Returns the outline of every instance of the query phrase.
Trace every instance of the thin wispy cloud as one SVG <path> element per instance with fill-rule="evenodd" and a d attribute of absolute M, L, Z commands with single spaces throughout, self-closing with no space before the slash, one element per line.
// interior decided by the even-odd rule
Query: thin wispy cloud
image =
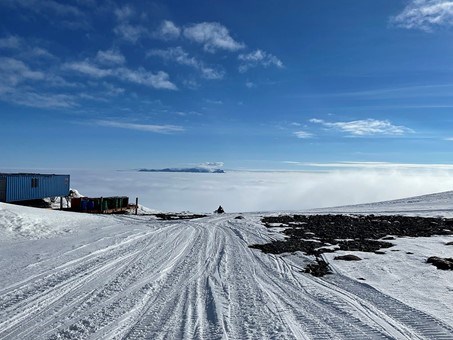
<path fill-rule="evenodd" d="M 124 5 L 124 6 L 114 9 L 114 16 L 115 14 L 117 20 L 121 22 L 123 22 L 127 21 L 131 19 L 135 16 L 136 12 L 135 11 L 132 7 L 128 5 Z"/>
<path fill-rule="evenodd" d="M 446 141 L 453 141 L 453 137 L 449 137 L 447 138 L 443 139 Z"/>
<path fill-rule="evenodd" d="M 297 132 L 293 132 L 293 133 L 297 138 L 302 139 L 308 139 L 313 137 L 313 134 L 305 131 L 295 131 Z"/>
<path fill-rule="evenodd" d="M 130 123 L 117 121 L 105 120 L 99 120 L 94 122 L 100 126 L 107 127 L 125 129 L 147 132 L 166 134 L 181 132 L 185 130 L 183 127 L 174 125 L 164 125 L 142 124 Z"/>
<path fill-rule="evenodd" d="M 39 93 L 28 87 L 23 87 L 9 86 L 3 83 L 0 83 L 0 100 L 18 105 L 44 109 L 55 109 L 70 108 L 76 106 L 76 98 L 72 95 L 41 92 Z"/>
<path fill-rule="evenodd" d="M 1 82 L 7 85 L 14 86 L 25 81 L 30 80 L 43 80 L 46 76 L 44 72 L 32 70 L 28 65 L 26 65 L 23 61 L 12 58 L 4 57 L 0 57 L 0 74 Z"/>
<path fill-rule="evenodd" d="M 353 136 L 389 135 L 400 136 L 405 134 L 414 132 L 413 130 L 404 126 L 393 125 L 390 121 L 386 120 L 367 119 L 344 122 L 330 122 L 320 119 L 313 118 L 308 121 L 314 124 L 318 124 L 330 129 L 338 130 Z"/>
<path fill-rule="evenodd" d="M 44 48 L 35 45 L 33 42 L 23 38 L 16 35 L 12 35 L 0 38 L 0 49 L 6 51 L 15 58 L 36 61 L 36 59 L 57 59 L 54 55 Z"/>
<path fill-rule="evenodd" d="M 137 15 L 136 11 L 129 5 L 125 5 L 125 6 L 117 8 L 114 11 L 118 24 L 114 27 L 113 32 L 121 39 L 130 43 L 135 44 L 142 37 L 150 35 L 149 31 L 145 26 L 135 23 L 131 23 L 131 20 L 136 19 Z"/>
<path fill-rule="evenodd" d="M 387 170 L 396 169 L 413 169 L 442 170 L 453 170 L 453 164 L 443 164 L 407 163 L 378 162 L 364 162 L 344 161 L 340 162 L 320 163 L 301 162 L 293 161 L 286 161 L 283 163 L 287 164 L 301 166 L 305 167 L 324 168 L 333 168 L 338 169 L 342 168 L 359 169 L 367 169 L 374 170 L 383 169 Z"/>
<path fill-rule="evenodd" d="M 51 0 L 4 0 L 3 4 L 24 9 L 38 13 L 45 12 L 50 12 L 57 15 L 64 16 L 76 16 L 80 17 L 84 15 L 78 8 L 69 4 L 59 2 Z"/>
<path fill-rule="evenodd" d="M 219 50 L 236 51 L 244 48 L 245 44 L 237 41 L 231 36 L 227 28 L 219 23 L 215 22 L 203 22 L 201 23 L 193 24 L 184 28 L 183 33 L 184 37 L 192 41 L 203 45 L 203 49 L 208 52 L 215 52 Z"/>
<path fill-rule="evenodd" d="M 22 45 L 22 41 L 19 37 L 11 35 L 12 36 L 5 37 L 0 39 L 0 48 L 5 49 L 19 49 L 21 46 Z"/>
<path fill-rule="evenodd" d="M 98 61 L 101 63 L 109 65 L 114 64 L 124 64 L 126 60 L 125 59 L 124 55 L 119 51 L 118 50 L 110 49 L 111 50 L 102 51 L 100 50 L 97 52 L 96 59 Z"/>
<path fill-rule="evenodd" d="M 252 68 L 259 66 L 267 67 L 272 66 L 279 68 L 283 68 L 283 63 L 280 59 L 273 55 L 262 50 L 258 49 L 256 51 L 245 54 L 240 54 L 237 58 L 241 61 L 241 65 L 239 67 L 239 71 L 243 73 Z"/>
<path fill-rule="evenodd" d="M 449 0 L 412 0 L 404 9 L 401 13 L 391 18 L 391 23 L 403 28 L 412 29 L 418 29 L 426 31 L 432 31 L 434 28 L 444 26 L 453 26 L 453 1 Z"/>
<path fill-rule="evenodd" d="M 136 43 L 141 37 L 146 35 L 148 34 L 148 30 L 143 26 L 139 25 L 133 25 L 126 23 L 122 23 L 115 27 L 113 31 L 120 38 L 128 42 L 132 43 Z"/>
<path fill-rule="evenodd" d="M 172 47 L 174 48 L 160 49 L 156 49 L 148 51 L 147 56 L 156 56 L 161 58 L 166 61 L 175 62 L 178 64 L 192 67 L 196 69 L 200 72 L 202 77 L 206 79 L 222 79 L 224 75 L 224 71 L 212 68 L 207 66 L 201 61 L 195 58 L 190 56 L 182 47 Z"/>
<path fill-rule="evenodd" d="M 76 6 L 63 2 L 63 3 L 52 0 L 3 0 L 0 5 L 7 6 L 19 10 L 23 13 L 31 14 L 36 16 L 50 18 L 49 22 L 55 25 L 63 26 L 63 27 L 74 30 L 81 29 L 89 29 L 90 27 L 88 16 Z M 63 19 L 58 21 L 53 19 L 57 18 L 55 17 Z"/>
<path fill-rule="evenodd" d="M 125 67 L 109 68 L 102 68 L 92 62 L 85 60 L 86 61 L 68 63 L 64 64 L 62 68 L 77 72 L 95 78 L 113 77 L 125 81 L 151 87 L 158 89 L 177 90 L 177 86 L 171 82 L 167 73 L 162 71 L 155 73 L 150 72 L 141 67 L 135 71 Z"/>
<path fill-rule="evenodd" d="M 209 104 L 220 105 L 224 104 L 223 103 L 221 100 L 205 99 L 204 101 Z"/>

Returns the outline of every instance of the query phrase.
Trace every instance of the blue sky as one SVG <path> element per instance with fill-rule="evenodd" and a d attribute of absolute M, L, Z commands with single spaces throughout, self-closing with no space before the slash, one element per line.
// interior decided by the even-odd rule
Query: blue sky
<path fill-rule="evenodd" d="M 5 0 L 0 3 L 0 72 L 1 168 L 39 168 L 63 167 L 127 169 L 145 167 L 190 166 L 206 162 L 223 162 L 226 169 L 300 169 L 342 166 L 365 167 L 375 164 L 450 164 L 453 144 L 453 61 L 453 1 L 440 0 L 248 1 L 140 1 L 122 2 L 91 0 L 58 1 L 52 0 Z"/>

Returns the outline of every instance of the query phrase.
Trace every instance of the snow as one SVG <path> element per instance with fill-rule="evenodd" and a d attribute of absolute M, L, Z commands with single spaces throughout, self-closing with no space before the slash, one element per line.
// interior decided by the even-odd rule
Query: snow
<path fill-rule="evenodd" d="M 197 220 L 161 221 L 149 216 L 121 215 L 101 216 L 23 207 L 0 203 L 0 339 L 7 339 L 324 339 L 453 339 L 453 271 L 440 271 L 425 262 L 428 256 L 453 257 L 453 246 L 446 245 L 453 237 L 441 236 L 426 238 L 397 238 L 394 247 L 386 249 L 384 255 L 354 252 L 364 260 L 355 262 L 335 261 L 333 257 L 347 252 L 327 253 L 323 255 L 333 267 L 335 274 L 320 279 L 301 272 L 312 259 L 300 252 L 278 255 L 266 254 L 247 246 L 282 238 L 277 226 L 267 229 L 260 223 L 261 214 L 243 213 L 243 219 L 235 219 L 236 214 L 212 215 Z M 448 203 L 453 201 L 453 192 L 382 203 L 318 210 L 322 213 L 388 213 L 430 216 L 451 216 Z"/>

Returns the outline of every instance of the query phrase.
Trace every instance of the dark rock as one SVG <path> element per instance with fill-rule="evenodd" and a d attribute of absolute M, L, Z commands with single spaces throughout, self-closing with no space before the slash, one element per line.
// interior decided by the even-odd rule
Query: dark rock
<path fill-rule="evenodd" d="M 315 238 L 323 243 L 339 244 L 339 249 L 347 251 L 355 251 L 374 252 L 383 248 L 389 248 L 394 245 L 383 240 L 402 236 L 419 237 L 428 237 L 434 235 L 444 235 L 448 233 L 447 229 L 453 227 L 453 219 L 412 217 L 393 215 L 386 216 L 364 215 L 281 215 L 264 217 L 262 221 L 266 227 L 271 227 L 277 223 L 286 229 L 282 232 L 287 236 L 286 241 L 274 241 L 272 245 L 253 245 L 252 247 L 263 250 L 265 252 L 278 253 L 289 252 L 299 250 L 311 255 L 319 256 L 322 252 L 326 252 L 326 248 L 320 248 L 315 242 L 306 238 Z"/>
<path fill-rule="evenodd" d="M 453 241 L 452 242 L 448 242 L 444 245 L 453 245 Z"/>
<path fill-rule="evenodd" d="M 390 248 L 395 245 L 386 241 L 393 240 L 399 237 L 429 237 L 435 235 L 451 235 L 453 228 L 453 219 L 414 217 L 394 215 L 382 216 L 372 215 L 294 215 L 265 216 L 261 220 L 266 227 L 271 228 L 278 223 L 283 230 L 282 233 L 286 236 L 284 240 L 278 240 L 265 244 L 250 245 L 251 248 L 259 249 L 266 253 L 280 254 L 301 251 L 308 255 L 319 256 L 323 253 L 333 251 L 325 245 L 338 245 L 337 250 L 385 253 L 380 249 Z M 413 254 L 411 251 L 406 254 Z"/>
<path fill-rule="evenodd" d="M 159 219 L 164 220 L 185 220 L 201 218 L 205 217 L 208 215 L 194 214 L 187 214 L 169 213 L 158 213 L 154 214 L 149 214 L 156 217 Z"/>
<path fill-rule="evenodd" d="M 235 219 L 244 219 L 244 217 L 242 216 L 236 216 Z"/>
<path fill-rule="evenodd" d="M 327 274 L 331 274 L 332 273 L 329 267 L 327 261 L 326 263 L 323 259 L 317 258 L 316 259 L 316 263 L 308 264 L 304 271 L 305 272 L 317 277 L 321 277 Z"/>
<path fill-rule="evenodd" d="M 362 260 L 361 258 L 355 255 L 349 254 L 341 256 L 337 256 L 333 259 L 336 260 L 353 261 L 358 261 Z"/>
<path fill-rule="evenodd" d="M 375 254 L 382 254 L 380 255 L 385 254 L 386 254 L 386 252 L 377 250 L 378 251 L 374 251 Z"/>
<path fill-rule="evenodd" d="M 415 254 L 412 252 L 406 252 L 406 254 Z"/>
<path fill-rule="evenodd" d="M 366 279 L 361 277 L 359 278 L 356 279 L 358 280 L 365 281 Z"/>
<path fill-rule="evenodd" d="M 432 264 L 441 270 L 453 270 L 453 258 L 442 258 L 434 256 L 433 257 L 429 257 L 426 262 Z"/>
<path fill-rule="evenodd" d="M 391 249 L 392 252 L 397 252 L 401 250 L 398 249 Z"/>

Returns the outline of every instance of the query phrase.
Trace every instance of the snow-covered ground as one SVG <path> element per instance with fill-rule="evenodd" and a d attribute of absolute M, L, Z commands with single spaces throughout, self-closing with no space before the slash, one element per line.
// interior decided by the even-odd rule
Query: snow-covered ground
<path fill-rule="evenodd" d="M 453 339 L 453 271 L 442 271 L 424 262 L 428 256 L 453 257 L 453 246 L 446 245 L 453 237 L 401 238 L 394 241 L 395 247 L 386 249 L 386 254 L 355 253 L 364 259 L 358 262 L 333 261 L 334 254 L 324 254 L 337 274 L 317 278 L 300 272 L 310 259 L 302 254 L 268 255 L 247 246 L 281 237 L 276 228 L 266 229 L 260 222 L 261 214 L 243 214 L 244 219 L 237 219 L 235 214 L 215 215 L 188 221 L 159 221 L 149 216 L 97 216 L 22 207 L 0 203 L 0 339 L 178 339 L 182 338 L 221 339 Z M 353 207 L 333 208 L 321 212 L 401 213 L 428 216 L 451 216 L 453 192 L 415 198 Z"/>

